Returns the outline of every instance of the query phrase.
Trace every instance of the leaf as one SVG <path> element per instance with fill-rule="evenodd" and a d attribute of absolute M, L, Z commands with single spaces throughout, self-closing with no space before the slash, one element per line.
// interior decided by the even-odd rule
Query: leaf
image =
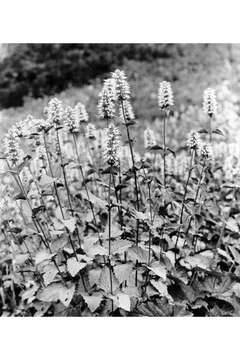
<path fill-rule="evenodd" d="M 73 218 L 71 218 L 67 220 L 65 220 L 61 219 L 62 222 L 68 230 L 72 233 L 73 233 L 76 227 L 76 219 L 72 217 Z"/>
<path fill-rule="evenodd" d="M 38 294 L 37 298 L 42 301 L 49 302 L 55 302 L 59 300 L 67 307 L 69 306 L 74 294 L 75 290 L 75 285 L 73 285 L 69 288 L 60 283 L 54 283 L 52 284 L 51 284 L 45 288 Z"/>
<path fill-rule="evenodd" d="M 118 294 L 117 294 L 115 303 L 117 307 L 119 307 L 125 310 L 126 311 L 130 311 L 131 309 L 131 300 L 129 295 L 122 293 Z"/>
<path fill-rule="evenodd" d="M 184 259 L 180 261 L 180 264 L 183 264 L 183 266 L 187 264 L 189 264 L 191 269 L 192 268 L 198 267 L 208 270 L 213 257 L 213 254 L 214 253 L 205 251 L 205 254 L 210 256 L 206 256 L 202 254 L 198 254 L 193 256 L 189 256 Z"/>
<path fill-rule="evenodd" d="M 121 254 L 125 252 L 126 250 L 132 246 L 132 242 L 131 242 L 127 240 L 117 240 L 113 242 L 111 248 L 111 252 L 113 255 L 116 254 Z"/>
<path fill-rule="evenodd" d="M 79 271 L 84 268 L 87 264 L 87 263 L 80 262 L 75 259 L 77 258 L 69 258 L 67 261 L 67 269 L 69 273 L 70 273 L 72 277 L 76 276 Z"/>
<path fill-rule="evenodd" d="M 233 292 L 236 296 L 240 298 L 240 284 L 239 283 L 235 283 L 232 288 Z"/>
<path fill-rule="evenodd" d="M 224 135 L 223 131 L 217 128 L 215 129 L 211 132 L 219 135 L 224 136 Z"/>
<path fill-rule="evenodd" d="M 238 223 L 237 222 L 234 218 L 230 218 L 226 223 L 226 227 L 233 232 L 234 232 L 238 233 L 239 231 Z"/>
<path fill-rule="evenodd" d="M 172 304 L 173 300 L 171 296 L 169 295 L 167 285 L 165 284 L 160 280 L 156 281 L 157 280 L 151 280 L 151 283 L 154 288 L 159 292 L 161 296 L 165 296 Z"/>
<path fill-rule="evenodd" d="M 42 250 L 37 253 L 36 252 L 35 260 L 35 264 L 37 265 L 46 260 L 48 260 L 52 258 L 55 254 L 50 253 L 46 250 Z"/>
<path fill-rule="evenodd" d="M 149 220 L 147 214 L 145 214 L 142 212 L 134 210 L 133 213 L 134 217 L 139 220 L 143 221 L 147 221 Z"/>
<path fill-rule="evenodd" d="M 105 293 L 110 294 L 111 292 L 111 282 L 112 284 L 112 292 L 114 293 L 118 287 L 118 283 L 116 278 L 114 274 L 112 272 L 111 275 L 111 279 L 110 276 L 110 272 L 108 267 L 106 266 L 102 269 L 99 280 L 98 285 L 101 289 L 105 291 Z"/>
<path fill-rule="evenodd" d="M 86 200 L 90 201 L 94 206 L 99 206 L 101 208 L 106 208 L 107 204 L 107 201 L 101 199 L 97 197 L 89 191 L 88 190 L 89 199 L 85 191 L 80 191 L 81 196 Z"/>
<path fill-rule="evenodd" d="M 148 252 L 145 250 L 137 246 L 134 246 L 128 249 L 128 255 L 133 261 L 137 261 L 141 263 L 147 263 L 148 261 Z"/>
<path fill-rule="evenodd" d="M 85 299 L 84 300 L 88 306 L 91 312 L 93 312 L 98 308 L 100 304 L 103 299 L 103 296 L 101 295 L 93 295 L 91 296 L 83 295 L 81 296 Z"/>
<path fill-rule="evenodd" d="M 18 254 L 17 256 L 16 254 L 15 261 L 16 265 L 21 265 L 25 263 L 25 262 L 28 258 L 28 254 Z"/>
<path fill-rule="evenodd" d="M 88 276 L 89 282 L 91 287 L 96 284 L 98 284 L 101 273 L 101 270 L 99 269 L 93 269 L 88 272 Z"/>
<path fill-rule="evenodd" d="M 44 173 L 41 177 L 40 182 L 39 180 L 39 185 L 44 188 L 45 187 L 46 187 L 52 184 L 56 181 L 56 179 L 45 174 Z"/>
<path fill-rule="evenodd" d="M 117 226 L 112 224 L 111 227 L 111 239 L 114 239 L 121 236 L 123 232 L 123 230 L 119 229 Z M 105 231 L 103 235 L 103 239 L 109 239 L 108 230 L 108 224 L 105 229 Z"/>
<path fill-rule="evenodd" d="M 47 265 L 44 269 L 44 273 L 43 277 L 44 283 L 46 286 L 53 282 L 53 281 L 55 277 L 58 272 L 57 268 L 52 264 Z"/>
<path fill-rule="evenodd" d="M 98 245 L 94 245 L 86 251 L 87 255 L 92 258 L 93 258 L 97 255 L 107 255 L 108 253 L 107 249 L 102 246 L 97 244 Z"/>
<path fill-rule="evenodd" d="M 162 265 L 158 263 L 153 264 L 151 267 L 147 267 L 158 276 L 162 278 L 164 280 L 166 280 L 167 271 L 165 267 Z"/>
<path fill-rule="evenodd" d="M 128 263 L 124 264 L 118 265 L 114 267 L 114 272 L 117 279 L 120 285 L 123 281 L 127 281 L 128 280 L 133 268 L 133 265 L 131 263 Z"/>

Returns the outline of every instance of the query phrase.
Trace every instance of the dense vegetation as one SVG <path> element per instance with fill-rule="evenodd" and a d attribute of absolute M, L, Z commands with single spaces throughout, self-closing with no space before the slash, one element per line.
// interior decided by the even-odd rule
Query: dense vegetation
<path fill-rule="evenodd" d="M 0 269 L 1 273 L 0 294 L 1 314 L 19 316 L 226 316 L 239 315 L 240 298 L 239 187 L 235 180 L 239 172 L 239 144 L 227 145 L 226 140 L 232 133 L 226 122 L 223 129 L 219 128 L 218 111 L 224 110 L 224 104 L 219 104 L 218 109 L 214 91 L 210 89 L 204 92 L 204 109 L 197 112 L 189 111 L 187 116 L 200 115 L 191 122 L 193 128 L 183 146 L 171 146 L 179 141 L 169 136 L 169 129 L 177 126 L 173 115 L 174 99 L 170 83 L 161 81 L 155 104 L 156 110 L 159 114 L 156 126 L 161 130 L 161 136 L 150 128 L 144 130 L 144 143 L 139 154 L 135 149 L 140 137 L 133 139 L 134 128 L 140 128 L 131 103 L 131 94 L 128 82 L 123 72 L 118 70 L 103 84 L 98 103 L 98 121 L 105 129 L 92 123 L 83 104 L 79 103 L 74 106 L 67 106 L 57 99 L 51 99 L 41 118 L 29 117 L 10 128 L 5 138 L 5 148 L 2 157 Z"/>

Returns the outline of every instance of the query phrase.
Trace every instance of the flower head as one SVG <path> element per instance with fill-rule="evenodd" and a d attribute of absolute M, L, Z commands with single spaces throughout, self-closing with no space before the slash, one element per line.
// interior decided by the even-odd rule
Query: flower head
<path fill-rule="evenodd" d="M 163 110 L 167 109 L 172 106 L 174 105 L 173 94 L 170 82 L 164 81 L 160 83 L 159 88 L 158 97 L 159 107 Z"/>
<path fill-rule="evenodd" d="M 72 133 L 74 133 L 79 132 L 80 128 L 80 123 L 79 121 L 75 121 L 77 120 L 75 114 L 75 112 L 73 108 L 69 106 L 68 105 L 65 109 L 64 114 L 64 125 L 67 130 Z"/>
<path fill-rule="evenodd" d="M 23 160 L 24 156 L 23 150 L 20 148 L 19 143 L 19 138 L 15 127 L 13 126 L 14 127 L 10 128 L 6 136 L 5 135 L 4 144 L 5 152 L 7 159 L 9 162 L 11 166 L 16 166 L 20 165 Z"/>
<path fill-rule="evenodd" d="M 89 117 L 84 104 L 83 104 L 79 102 L 79 104 L 78 102 L 74 108 L 75 115 L 76 119 L 75 121 L 81 123 L 87 123 Z"/>
<path fill-rule="evenodd" d="M 110 124 L 108 128 L 106 130 L 106 141 L 103 154 L 104 158 L 108 163 L 109 164 L 113 166 L 118 164 L 120 152 L 120 134 L 119 129 L 112 124 Z"/>
<path fill-rule="evenodd" d="M 63 106 L 62 102 L 56 98 L 54 98 L 50 100 L 46 109 L 47 117 L 48 120 L 50 124 L 53 123 L 55 127 L 57 127 L 61 125 L 63 118 L 64 113 Z"/>
<path fill-rule="evenodd" d="M 207 144 L 202 144 L 200 150 L 200 155 L 202 159 L 211 161 L 213 158 L 213 154 L 211 146 Z"/>
<path fill-rule="evenodd" d="M 149 128 L 145 129 L 144 134 L 144 143 L 145 149 L 147 149 L 155 145 L 156 145 L 156 141 L 154 132 L 153 131 L 153 130 L 148 127 Z"/>
<path fill-rule="evenodd" d="M 124 101 L 122 105 L 119 110 L 120 114 L 120 118 L 124 120 L 124 119 L 129 122 L 135 119 L 135 116 L 130 102 L 128 101 Z"/>
<path fill-rule="evenodd" d="M 94 124 L 90 123 L 86 126 L 86 130 L 85 134 L 86 138 L 94 140 L 96 137 L 96 129 Z"/>
<path fill-rule="evenodd" d="M 115 81 L 112 79 L 109 79 L 105 80 L 103 88 L 99 96 L 98 108 L 98 112 L 99 116 L 100 119 L 111 120 L 114 118 L 115 114 L 115 102 L 116 98 L 115 85 Z"/>
<path fill-rule="evenodd" d="M 203 109 L 206 114 L 210 116 L 216 115 L 217 109 L 217 104 L 215 92 L 213 89 L 209 88 L 205 90 L 203 96 Z"/>
<path fill-rule="evenodd" d="M 187 143 L 187 147 L 188 145 L 189 149 L 198 149 L 200 147 L 201 143 L 201 142 L 198 132 L 197 132 L 193 130 L 191 130 L 188 136 Z"/>
<path fill-rule="evenodd" d="M 124 72 L 118 69 L 112 73 L 112 78 L 115 82 L 116 95 L 118 100 L 120 101 L 129 100 L 130 98 L 130 88 L 128 83 L 127 78 Z"/>

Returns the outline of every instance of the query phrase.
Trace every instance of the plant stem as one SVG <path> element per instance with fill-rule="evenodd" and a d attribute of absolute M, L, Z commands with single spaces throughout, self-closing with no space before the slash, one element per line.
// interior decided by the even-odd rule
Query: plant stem
<path fill-rule="evenodd" d="M 108 259 L 109 271 L 110 285 L 110 289 L 111 295 L 113 295 L 113 291 L 112 276 L 111 256 L 111 217 L 111 187 L 112 169 L 112 165 L 110 168 L 109 180 L 108 197 L 108 236 L 109 240 L 108 245 Z M 112 312 L 113 310 L 113 300 L 112 302 Z"/>
<path fill-rule="evenodd" d="M 166 186 L 166 120 L 167 114 L 164 110 L 163 123 L 163 183 L 164 189 Z"/>
<path fill-rule="evenodd" d="M 181 228 L 183 217 L 183 215 L 185 203 L 187 192 L 187 190 L 191 174 L 192 170 L 192 166 L 194 158 L 195 152 L 195 150 L 192 150 L 190 162 L 190 165 L 187 180 L 185 186 L 184 194 L 182 202 L 180 217 L 179 225 Z M 176 250 L 180 234 L 180 228 L 179 228 L 176 242 L 175 247 Z M 176 254 L 175 252 L 175 256 L 176 258 Z"/>

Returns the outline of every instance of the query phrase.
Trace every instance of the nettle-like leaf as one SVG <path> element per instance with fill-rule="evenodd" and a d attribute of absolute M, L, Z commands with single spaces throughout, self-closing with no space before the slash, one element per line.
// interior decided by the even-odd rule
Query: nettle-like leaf
<path fill-rule="evenodd" d="M 236 219 L 232 218 L 229 218 L 226 223 L 226 228 L 227 228 L 233 232 L 234 232 L 238 233 L 239 231 L 239 227 L 237 222 Z"/>
<path fill-rule="evenodd" d="M 48 264 L 44 269 L 44 273 L 43 277 L 44 283 L 46 286 L 53 282 L 54 279 L 58 272 L 57 267 L 52 264 Z"/>
<path fill-rule="evenodd" d="M 156 262 L 154 263 L 150 266 L 148 268 L 155 274 L 164 280 L 166 280 L 167 272 L 166 267 Z"/>
<path fill-rule="evenodd" d="M 209 251 L 205 251 L 204 254 L 198 254 L 193 256 L 189 256 L 184 259 L 180 260 L 180 264 L 190 269 L 197 267 L 204 269 L 209 269 L 211 263 L 214 255 L 213 252 Z"/>
<path fill-rule="evenodd" d="M 124 283 L 123 282 L 128 280 L 132 272 L 133 268 L 133 264 L 131 263 L 128 263 L 124 264 L 116 265 L 114 268 L 114 272 L 117 279 L 119 283 L 120 284 Z"/>
<path fill-rule="evenodd" d="M 163 280 L 151 280 L 151 283 L 154 288 L 158 291 L 160 295 L 167 298 L 170 302 L 171 303 L 173 303 L 173 299 L 172 298 L 168 292 L 168 289 L 166 284 L 161 281 Z"/>
<path fill-rule="evenodd" d="M 128 294 L 120 293 L 115 296 L 114 301 L 116 306 L 124 310 L 129 312 L 131 309 L 131 299 L 129 295 Z"/>
<path fill-rule="evenodd" d="M 67 229 L 72 233 L 73 233 L 76 228 L 76 219 L 72 217 L 72 218 L 65 220 L 61 219 L 62 222 Z"/>
<path fill-rule="evenodd" d="M 147 263 L 148 261 L 148 251 L 145 250 L 138 246 L 132 246 L 132 247 L 128 249 L 127 253 L 129 258 L 134 261 L 138 261 L 140 263 Z"/>
<path fill-rule="evenodd" d="M 97 284 L 98 284 L 100 277 L 101 273 L 101 269 L 97 268 L 98 269 L 93 269 L 88 271 L 88 278 L 90 286 L 92 287 Z"/>
<path fill-rule="evenodd" d="M 100 306 L 101 302 L 103 299 L 103 295 L 98 294 L 96 295 L 92 295 L 90 296 L 82 294 L 82 296 L 84 299 L 84 300 L 92 313 L 93 312 Z"/>
<path fill-rule="evenodd" d="M 122 254 L 128 249 L 132 246 L 132 242 L 131 242 L 127 240 L 115 240 L 117 241 L 113 241 L 111 245 L 111 254 L 115 255 L 116 254 Z"/>
<path fill-rule="evenodd" d="M 86 200 L 91 202 L 94 206 L 97 206 L 101 208 L 105 209 L 107 205 L 107 202 L 104 200 L 103 200 L 96 196 L 92 193 L 89 191 L 88 190 L 89 199 L 85 191 L 80 191 L 81 196 Z"/>
<path fill-rule="evenodd" d="M 38 299 L 45 302 L 55 302 L 59 300 L 61 301 L 61 303 L 67 307 L 69 306 L 74 294 L 75 290 L 75 286 L 73 283 L 69 288 L 60 283 L 53 283 L 48 286 L 39 292 L 37 296 Z"/>
<path fill-rule="evenodd" d="M 119 237 L 123 234 L 123 230 L 122 230 L 117 226 L 113 224 L 111 224 L 111 239 L 114 239 Z M 105 230 L 104 235 L 103 233 L 103 238 L 104 240 L 109 239 L 108 226 L 108 225 L 107 223 Z"/>
<path fill-rule="evenodd" d="M 44 188 L 48 187 L 48 186 L 53 184 L 56 180 L 56 178 L 51 177 L 45 174 L 42 174 L 41 178 L 39 182 L 40 187 Z"/>
<path fill-rule="evenodd" d="M 20 254 L 16 255 L 16 256 L 14 260 L 16 265 L 20 265 L 24 264 L 27 260 L 29 256 L 28 254 Z"/>
<path fill-rule="evenodd" d="M 112 284 L 112 291 L 114 294 L 119 285 L 117 280 L 114 274 L 112 272 L 110 277 L 110 271 L 108 267 L 106 265 L 102 270 L 100 276 L 98 284 L 99 288 L 100 288 L 105 291 L 106 294 L 110 294 L 111 292 L 111 282 Z"/>
<path fill-rule="evenodd" d="M 79 271 L 83 269 L 87 264 L 88 263 L 85 263 L 78 261 L 77 260 L 74 256 L 73 258 L 69 258 L 67 261 L 67 269 L 68 271 L 71 275 L 73 277 L 77 275 Z"/>
<path fill-rule="evenodd" d="M 49 260 L 55 256 L 55 254 L 53 253 L 51 253 L 46 250 L 40 250 L 40 251 L 36 253 L 35 260 L 35 264 L 37 265 L 47 260 Z"/>

